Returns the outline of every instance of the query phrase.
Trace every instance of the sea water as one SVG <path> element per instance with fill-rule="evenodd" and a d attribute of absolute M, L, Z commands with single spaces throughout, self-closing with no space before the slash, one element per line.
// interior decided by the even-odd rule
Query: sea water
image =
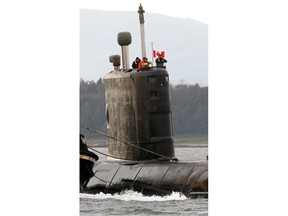
<path fill-rule="evenodd" d="M 88 194 L 80 194 L 80 215 L 83 216 L 112 215 L 189 215 L 193 216 L 208 215 L 208 199 L 198 198 L 200 199 L 189 199 L 182 194 L 175 192 L 170 195 L 162 197 L 160 196 L 144 196 L 140 193 L 133 191 L 126 191 L 122 193 L 113 195 L 100 193 L 94 195 Z M 208 155 L 208 148 L 188 147 L 179 148 L 175 147 L 175 154 L 180 161 L 205 160 Z M 107 154 L 107 148 L 97 148 L 97 150 Z M 106 156 L 99 155 L 99 160 L 105 160 Z"/>

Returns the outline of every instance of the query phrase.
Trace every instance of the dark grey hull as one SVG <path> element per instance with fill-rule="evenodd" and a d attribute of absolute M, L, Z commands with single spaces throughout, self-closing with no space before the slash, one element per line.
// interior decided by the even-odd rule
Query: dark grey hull
<path fill-rule="evenodd" d="M 86 187 L 82 189 L 82 193 L 90 193 L 95 194 L 100 192 L 113 194 L 122 192 L 126 190 L 132 190 L 140 192 L 144 195 L 158 195 L 162 196 L 170 194 L 173 192 L 179 192 L 190 198 L 197 198 L 199 197 L 208 198 L 208 161 L 183 163 L 181 162 L 159 161 L 152 160 L 154 161 L 140 162 L 116 162 L 112 161 L 96 162 L 93 169 L 94 175 L 89 181 Z"/>

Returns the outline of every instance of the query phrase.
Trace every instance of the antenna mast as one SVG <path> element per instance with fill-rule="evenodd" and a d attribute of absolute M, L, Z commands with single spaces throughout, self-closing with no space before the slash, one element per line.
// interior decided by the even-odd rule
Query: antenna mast
<path fill-rule="evenodd" d="M 143 10 L 143 8 L 141 4 L 140 4 L 138 12 L 139 14 L 140 27 L 141 41 L 142 59 L 144 57 L 146 57 L 145 39 L 144 24 L 145 20 L 144 22 L 144 14 L 145 10 Z"/>

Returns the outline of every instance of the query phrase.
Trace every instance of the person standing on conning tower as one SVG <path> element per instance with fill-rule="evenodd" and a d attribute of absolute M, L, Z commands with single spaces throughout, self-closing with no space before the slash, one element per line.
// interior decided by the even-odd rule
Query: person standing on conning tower
<path fill-rule="evenodd" d="M 140 59 L 139 57 L 135 57 L 137 58 L 133 61 L 132 66 L 133 69 L 137 69 L 141 60 Z"/>
<path fill-rule="evenodd" d="M 166 61 L 168 60 L 164 59 L 161 53 L 159 53 L 158 58 L 155 60 L 157 68 L 158 67 L 164 67 L 165 69 L 165 67 L 164 63 L 168 62 Z"/>
<path fill-rule="evenodd" d="M 137 72 L 138 71 L 139 72 L 141 70 L 145 70 L 149 69 L 149 66 L 153 63 L 149 61 L 148 61 L 147 57 L 143 57 L 142 61 L 140 61 L 138 68 Z"/>

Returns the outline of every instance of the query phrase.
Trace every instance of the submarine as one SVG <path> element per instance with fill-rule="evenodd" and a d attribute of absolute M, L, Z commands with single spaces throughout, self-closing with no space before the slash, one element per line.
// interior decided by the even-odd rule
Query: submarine
<path fill-rule="evenodd" d="M 105 95 L 105 112 L 107 128 L 108 158 L 104 161 L 98 161 L 98 156 L 92 153 L 93 149 L 86 148 L 80 154 L 80 164 L 82 160 L 82 166 L 80 166 L 80 193 L 96 194 L 101 192 L 112 194 L 119 193 L 129 190 L 136 191 L 148 196 L 155 195 L 163 196 L 171 194 L 173 192 L 179 192 L 189 198 L 208 198 L 208 160 L 183 162 L 179 161 L 175 155 L 171 100 L 169 89 L 169 76 L 166 66 L 158 65 L 139 70 L 135 69 L 130 69 L 129 58 L 129 45 L 132 41 L 132 35 L 128 32 L 120 32 L 117 37 L 118 43 L 121 47 L 122 57 L 122 69 L 121 67 L 121 55 L 110 55 L 109 60 L 113 65 L 113 70 L 104 77 Z M 144 33 L 144 11 L 141 3 L 138 10 L 139 16 L 141 37 L 142 57 L 146 56 Z M 84 135 L 80 135 L 80 145 L 85 146 Z M 81 125 L 81 127 L 88 129 L 87 127 Z"/>

